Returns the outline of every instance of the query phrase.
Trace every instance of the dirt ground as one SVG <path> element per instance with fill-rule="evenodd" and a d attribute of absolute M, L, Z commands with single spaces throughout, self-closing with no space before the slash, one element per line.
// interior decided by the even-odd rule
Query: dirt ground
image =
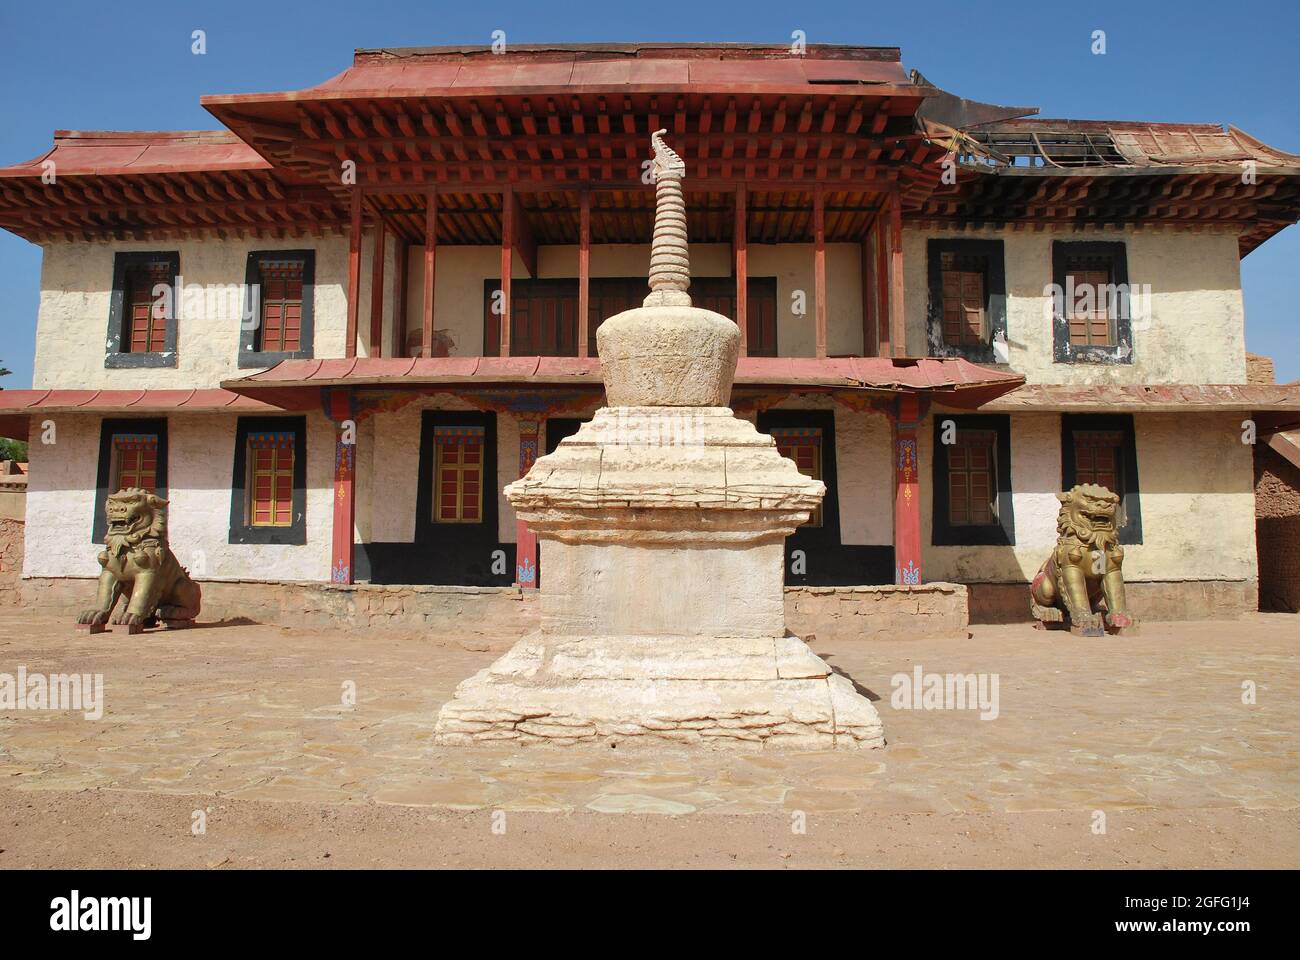
<path fill-rule="evenodd" d="M 215 626 L 174 633 L 78 635 L 65 622 L 23 614 L 0 621 L 0 673 L 102 673 L 106 707 L 97 720 L 72 711 L 0 710 L 0 869 L 59 867 L 969 867 L 1295 867 L 1300 864 L 1300 618 L 1262 614 L 1239 622 L 1145 623 L 1139 636 L 1088 640 L 1016 626 L 976 626 L 969 640 L 815 644 L 815 650 L 876 697 L 889 744 L 881 751 L 806 754 L 663 748 L 450 748 L 431 743 L 432 721 L 456 684 L 498 655 L 450 637 L 402 637 L 285 630 L 257 625 Z M 997 716 L 986 720 L 973 709 L 907 709 L 891 700 L 897 674 L 977 674 L 998 679 Z"/>

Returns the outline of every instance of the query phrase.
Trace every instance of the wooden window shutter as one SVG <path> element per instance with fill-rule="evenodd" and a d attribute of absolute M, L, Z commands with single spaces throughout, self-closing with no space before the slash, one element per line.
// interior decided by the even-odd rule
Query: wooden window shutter
<path fill-rule="evenodd" d="M 478 426 L 439 426 L 434 429 L 435 458 L 433 510 L 435 523 L 477 523 L 483 520 L 484 477 L 483 473 L 485 429 Z"/>
<path fill-rule="evenodd" d="M 295 434 L 291 431 L 260 431 L 248 435 L 249 493 L 248 523 L 252 526 L 288 527 L 292 525 L 292 510 L 295 445 Z"/>
<path fill-rule="evenodd" d="M 813 479 L 822 479 L 822 430 L 814 427 L 783 427 L 771 429 L 771 434 L 776 442 L 778 452 L 783 456 L 794 461 L 800 473 Z M 818 505 L 803 526 L 812 527 L 821 527 L 823 520 L 822 506 Z"/>

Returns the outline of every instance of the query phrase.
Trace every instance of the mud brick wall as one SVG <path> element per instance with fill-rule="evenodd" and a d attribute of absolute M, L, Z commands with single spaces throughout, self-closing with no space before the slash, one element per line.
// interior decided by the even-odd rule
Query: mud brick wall
<path fill-rule="evenodd" d="M 1126 595 L 1129 611 L 1140 620 L 1180 621 L 1213 619 L 1231 620 L 1258 609 L 1259 590 L 1257 580 L 1235 580 L 1143 581 L 1126 583 Z M 980 583 L 967 585 L 970 593 L 970 617 L 972 623 L 1032 623 L 1029 608 L 1029 582 L 1017 583 Z"/>
<path fill-rule="evenodd" d="M 366 629 L 404 632 L 435 631 L 472 648 L 496 649 L 536 629 L 540 620 L 536 595 L 513 588 L 476 587 L 340 585 L 249 581 L 200 581 L 204 595 L 200 622 L 241 619 L 303 629 Z M 961 585 L 935 583 L 914 587 L 877 586 L 786 588 L 785 610 L 788 629 L 800 635 L 815 634 L 822 640 L 894 639 L 924 637 L 967 637 L 967 589 Z M 94 602 L 95 581 L 88 578 L 28 578 L 21 581 L 23 604 L 36 612 L 71 617 Z"/>
<path fill-rule="evenodd" d="M 1259 444 L 1256 448 L 1256 533 L 1259 562 L 1260 609 L 1300 613 L 1300 470 L 1275 451 Z"/>
<path fill-rule="evenodd" d="M 13 605 L 18 602 L 19 594 L 18 588 L 22 571 L 24 546 L 25 524 L 21 521 L 0 517 L 0 606 Z"/>
<path fill-rule="evenodd" d="M 785 592 L 786 625 L 790 631 L 801 636 L 815 634 L 819 640 L 876 640 L 934 638 L 966 638 L 968 624 L 967 591 L 964 585 L 937 582 L 914 586 L 789 587 Z"/>

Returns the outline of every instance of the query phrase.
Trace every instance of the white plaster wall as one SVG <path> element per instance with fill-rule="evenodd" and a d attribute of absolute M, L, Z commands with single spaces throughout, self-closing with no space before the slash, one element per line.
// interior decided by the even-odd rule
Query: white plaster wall
<path fill-rule="evenodd" d="M 1124 576 L 1131 581 L 1242 580 L 1256 577 L 1255 530 L 1252 448 L 1240 442 L 1239 416 L 1229 414 L 1197 415 L 1193 418 L 1172 414 L 1134 417 L 1144 543 L 1125 546 Z M 1061 490 L 1060 414 L 1015 414 L 1011 422 L 1011 466 L 1016 542 L 1014 546 L 933 546 L 933 426 L 929 420 L 918 429 L 921 483 L 921 524 L 924 579 L 981 582 L 1023 581 L 1032 579 L 1056 542 L 1057 493 Z M 1195 435 L 1194 451 L 1188 440 Z"/>
<path fill-rule="evenodd" d="M 241 320 L 238 314 L 213 316 L 202 310 L 180 316 L 178 324 L 176 368 L 106 369 L 104 365 L 115 253 L 135 251 L 177 251 L 185 287 L 196 284 L 212 289 L 229 284 L 242 289 L 248 252 L 263 250 L 315 249 L 314 354 L 318 359 L 345 355 L 347 242 L 339 237 L 274 240 L 265 239 L 104 242 L 51 242 L 44 247 L 33 384 L 35 388 L 152 389 L 208 388 L 217 386 L 221 380 L 255 372 L 237 367 Z M 364 315 L 368 324 L 368 272 L 363 270 Z"/>
<path fill-rule="evenodd" d="M 909 355 L 922 356 L 927 352 L 925 328 L 928 297 L 927 240 L 938 238 L 1002 239 L 1005 252 L 1010 367 L 1034 383 L 1245 383 L 1244 314 L 1237 235 L 1229 232 L 1131 228 L 1025 231 L 1006 230 L 950 231 L 910 228 L 904 230 L 905 309 Z M 1130 285 L 1150 284 L 1150 313 L 1133 318 L 1133 363 L 1111 365 L 1054 363 L 1050 302 L 1045 288 L 1053 282 L 1051 259 L 1053 241 L 1126 241 Z"/>
<path fill-rule="evenodd" d="M 369 459 L 363 447 L 358 463 L 369 463 L 367 481 L 358 485 L 358 497 L 365 497 L 365 542 L 410 542 L 414 541 L 422 412 L 426 410 L 453 410 L 478 411 L 476 407 L 448 395 L 419 400 L 393 412 L 380 414 L 373 418 L 373 437 L 369 442 L 373 454 Z M 519 456 L 519 418 L 511 413 L 497 413 L 497 463 L 496 492 L 498 507 L 498 540 L 510 544 L 516 541 L 516 517 L 503 492 L 504 486 L 518 478 Z M 362 530 L 362 505 L 358 500 L 358 529 Z"/>
<path fill-rule="evenodd" d="M 236 421 L 235 416 L 194 414 L 168 417 L 168 459 L 169 537 L 173 551 L 198 579 L 249 578 L 328 582 L 331 544 L 334 447 L 332 425 L 319 413 L 307 417 L 307 542 L 302 545 L 232 544 L 228 543 Z M 27 539 L 24 576 L 98 576 L 97 554 L 103 548 L 91 542 L 101 417 L 79 414 L 56 417 L 57 442 L 51 445 L 33 443 L 30 452 Z"/>
<path fill-rule="evenodd" d="M 893 545 L 893 500 L 892 429 L 888 420 L 881 414 L 851 410 L 824 395 L 807 394 L 788 397 L 771 408 L 775 410 L 833 410 L 835 418 L 836 460 L 839 501 L 841 543 L 848 545 Z M 757 418 L 752 414 L 746 414 L 751 421 Z"/>
<path fill-rule="evenodd" d="M 454 342 L 453 356 L 481 356 L 483 348 L 482 321 L 484 280 L 500 276 L 500 248 L 496 246 L 444 246 L 437 248 L 434 328 L 448 331 Z M 749 246 L 749 275 L 777 277 L 778 351 L 783 356 L 815 356 L 813 248 L 810 244 L 758 245 Z M 862 309 L 859 244 L 827 244 L 828 353 L 833 354 L 859 354 L 862 347 Z M 591 250 L 591 276 L 596 277 L 644 276 L 648 273 L 650 245 L 596 245 Z M 694 244 L 691 248 L 692 273 L 699 278 L 732 276 L 731 250 L 728 244 Z M 576 245 L 538 247 L 538 276 L 544 278 L 577 277 L 578 253 Z M 422 319 L 424 247 L 412 247 L 409 254 L 406 329 L 418 329 Z M 793 293 L 804 290 L 806 314 L 795 315 Z M 515 256 L 512 276 L 527 277 L 521 260 Z"/>

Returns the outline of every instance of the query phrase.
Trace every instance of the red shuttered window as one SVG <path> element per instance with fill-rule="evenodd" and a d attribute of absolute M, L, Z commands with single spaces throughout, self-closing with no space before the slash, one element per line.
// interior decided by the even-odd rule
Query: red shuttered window
<path fill-rule="evenodd" d="M 434 476 L 433 521 L 440 523 L 477 523 L 483 520 L 483 470 L 485 429 L 477 426 L 435 426 L 436 463 Z"/>
<path fill-rule="evenodd" d="M 1124 526 L 1123 507 L 1124 489 L 1123 466 L 1123 436 L 1120 431 L 1076 430 L 1073 434 L 1075 458 L 1075 484 L 1096 484 L 1106 488 L 1121 497 L 1121 504 L 1117 510 L 1116 523 L 1117 528 Z"/>
<path fill-rule="evenodd" d="M 817 427 L 772 428 L 771 434 L 776 442 L 778 452 L 783 456 L 794 461 L 800 473 L 813 479 L 822 479 L 822 431 Z M 820 504 L 803 526 L 812 527 L 821 527 L 823 520 L 822 509 Z"/>
<path fill-rule="evenodd" d="M 250 433 L 247 457 L 249 476 L 248 524 L 257 527 L 292 527 L 292 504 L 295 446 L 295 434 L 288 431 Z"/>
<path fill-rule="evenodd" d="M 266 352 L 297 351 L 301 349 L 304 281 L 304 263 L 300 260 L 276 260 L 266 259 L 258 263 L 261 297 L 261 331 L 259 350 Z"/>
<path fill-rule="evenodd" d="M 173 282 L 171 263 L 164 261 L 154 261 L 131 266 L 126 269 L 124 290 L 127 325 L 122 344 L 123 352 L 140 353 L 165 351 L 166 345 L 167 310 L 170 299 L 154 294 L 159 285 L 170 287 Z"/>
<path fill-rule="evenodd" d="M 955 526 L 995 525 L 998 521 L 996 513 L 996 435 L 993 431 L 973 430 L 962 430 L 948 450 L 949 522 Z"/>
<path fill-rule="evenodd" d="M 112 443 L 115 468 L 114 491 L 132 488 L 155 492 L 157 487 L 158 439 L 157 434 L 114 434 Z"/>
<path fill-rule="evenodd" d="M 1081 346 L 1088 345 L 1111 346 L 1115 344 L 1115 326 L 1111 308 L 1112 273 L 1110 261 L 1105 257 L 1069 257 L 1066 266 L 1067 317 L 1070 345 Z"/>
<path fill-rule="evenodd" d="M 974 345 L 989 342 L 986 327 L 986 292 L 985 275 L 987 267 L 985 257 L 963 256 L 949 253 L 942 255 L 941 263 L 943 326 L 944 343 L 951 346 Z"/>

